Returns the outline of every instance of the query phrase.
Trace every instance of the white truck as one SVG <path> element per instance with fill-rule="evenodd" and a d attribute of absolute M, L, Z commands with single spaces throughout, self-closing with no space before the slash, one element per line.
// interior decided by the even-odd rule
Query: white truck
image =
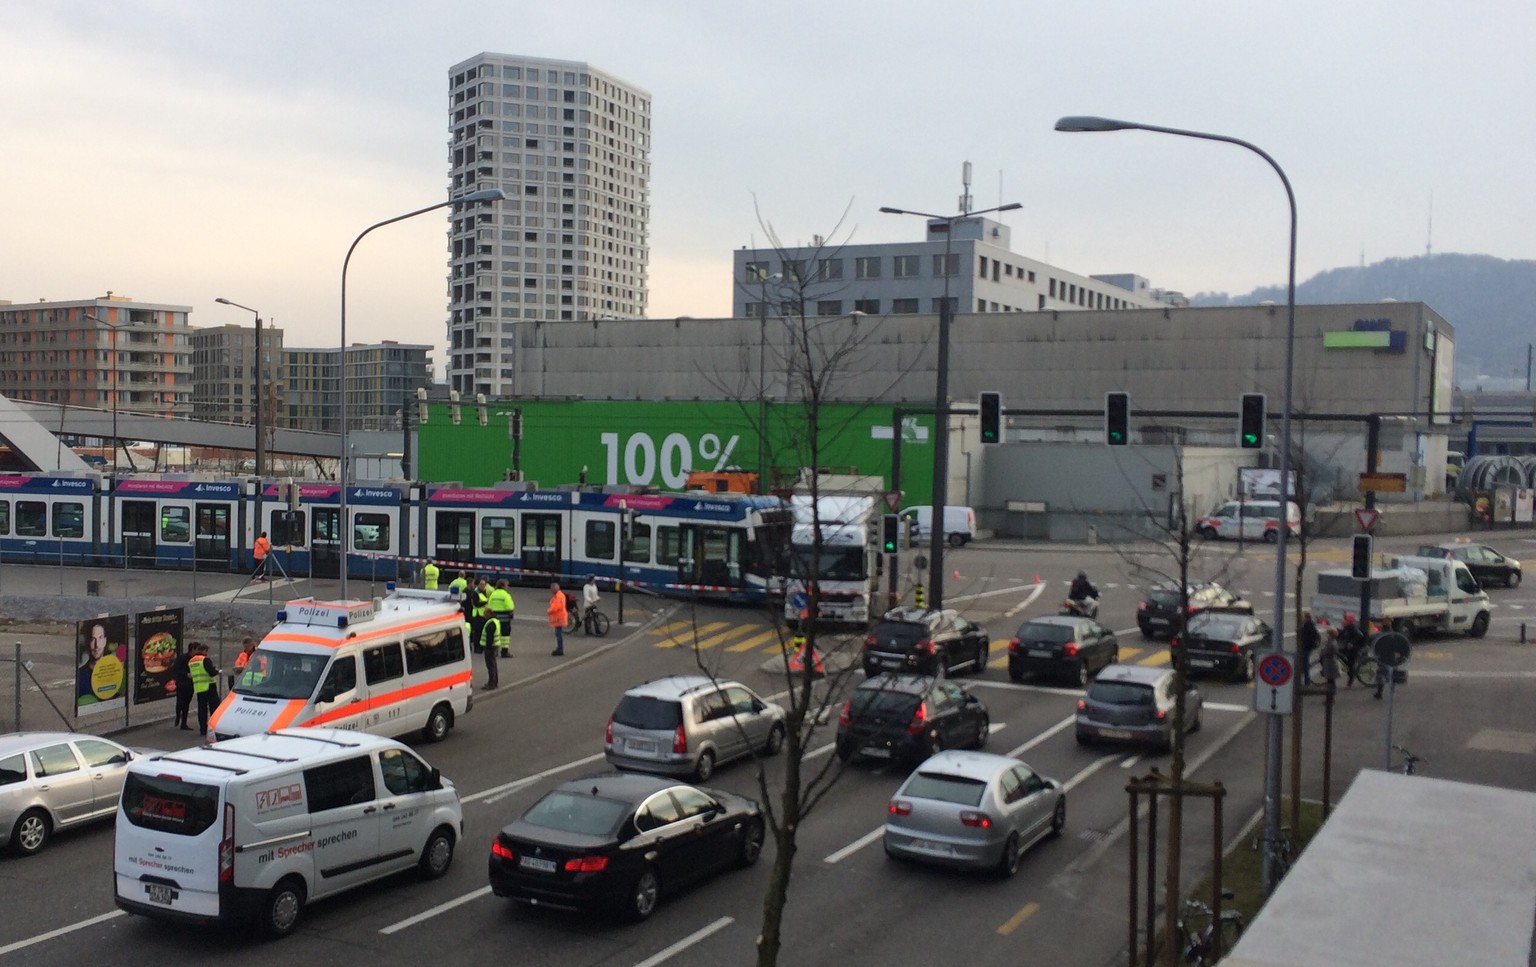
<path fill-rule="evenodd" d="M 873 603 L 878 595 L 882 564 L 879 541 L 882 515 L 886 512 L 880 478 L 819 475 L 813 496 L 805 480 L 790 499 L 794 521 L 791 542 L 790 569 L 786 579 L 785 619 L 792 626 L 797 626 L 805 607 L 807 585 L 814 584 L 819 591 L 819 623 L 867 626 L 872 618 Z M 819 526 L 821 542 L 817 556 L 814 537 Z"/>
<path fill-rule="evenodd" d="M 1490 617 L 1489 599 L 1464 563 L 1448 559 L 1421 557 L 1401 557 L 1392 559 L 1387 567 L 1372 567 L 1370 582 L 1370 619 L 1379 625 L 1409 635 L 1423 631 L 1464 632 L 1475 638 L 1487 633 Z M 1311 604 L 1314 617 L 1338 626 L 1346 614 L 1359 615 L 1362 580 L 1354 577 L 1348 568 L 1320 571 Z"/>

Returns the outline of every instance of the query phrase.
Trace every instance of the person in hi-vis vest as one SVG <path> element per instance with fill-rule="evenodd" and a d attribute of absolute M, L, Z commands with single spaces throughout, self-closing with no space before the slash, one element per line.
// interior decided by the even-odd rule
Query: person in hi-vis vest
<path fill-rule="evenodd" d="M 193 642 L 191 646 L 191 657 L 189 661 L 189 672 L 198 708 L 199 732 L 203 735 L 207 734 L 208 719 L 217 706 L 219 697 L 217 685 L 218 670 L 208 657 L 208 647 L 200 642 Z"/>

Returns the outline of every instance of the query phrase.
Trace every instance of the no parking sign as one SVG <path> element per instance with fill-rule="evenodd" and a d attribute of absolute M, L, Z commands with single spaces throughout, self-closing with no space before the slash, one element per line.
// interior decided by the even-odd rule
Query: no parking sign
<path fill-rule="evenodd" d="M 1294 690 L 1294 660 L 1291 654 L 1275 651 L 1256 656 L 1256 677 L 1254 693 L 1254 709 L 1261 713 L 1276 715 L 1290 715 L 1292 710 Z"/>

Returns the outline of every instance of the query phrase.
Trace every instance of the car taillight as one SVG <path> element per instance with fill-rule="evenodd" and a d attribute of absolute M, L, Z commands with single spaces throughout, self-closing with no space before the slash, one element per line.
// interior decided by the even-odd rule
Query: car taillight
<path fill-rule="evenodd" d="M 1143 601 L 1138 602 L 1138 610 L 1144 611 L 1149 608 L 1148 602 L 1143 600 Z"/>
<path fill-rule="evenodd" d="M 603 871 L 608 864 L 608 857 L 600 855 L 591 855 L 568 859 L 564 865 L 564 872 L 583 873 L 593 873 Z"/>
<path fill-rule="evenodd" d="M 1009 643 L 1009 653 L 1017 653 L 1020 646 L 1020 639 L 1014 636 Z"/>
<path fill-rule="evenodd" d="M 935 643 L 930 639 L 921 641 L 916 645 L 917 649 L 928 655 L 934 655 L 936 651 Z"/>
<path fill-rule="evenodd" d="M 607 722 L 605 730 L 605 744 L 612 745 L 613 741 L 613 716 L 611 715 Z"/>
<path fill-rule="evenodd" d="M 963 825 L 976 828 L 986 829 L 991 827 L 992 821 L 987 814 L 968 810 L 960 812 L 959 817 Z"/>
<path fill-rule="evenodd" d="M 1175 636 L 1175 637 L 1170 638 L 1169 644 L 1170 650 L 1177 649 L 1180 644 L 1179 638 Z"/>
<path fill-rule="evenodd" d="M 877 643 L 877 639 L 872 633 L 864 638 L 864 644 L 865 648 L 873 648 Z"/>
<path fill-rule="evenodd" d="M 893 815 L 905 816 L 910 814 L 912 810 L 912 806 L 910 802 L 894 800 L 888 804 L 888 814 Z"/>
<path fill-rule="evenodd" d="M 1076 642 L 1068 642 L 1063 645 L 1063 655 L 1066 657 L 1076 657 L 1078 650 L 1078 646 Z"/>
<path fill-rule="evenodd" d="M 672 752 L 677 753 L 684 753 L 688 752 L 687 736 L 684 725 L 679 725 L 675 732 Z"/>
<path fill-rule="evenodd" d="M 1156 716 L 1157 720 L 1161 721 L 1165 719 L 1167 714 L 1166 710 L 1160 709 L 1156 711 Z"/>
<path fill-rule="evenodd" d="M 506 861 L 516 861 L 516 856 L 515 851 L 505 844 L 499 838 L 494 840 L 491 849 L 492 855 Z"/>
<path fill-rule="evenodd" d="M 1081 712 L 1086 710 L 1086 701 L 1083 699 L 1079 699 L 1077 702 L 1077 710 Z"/>
<path fill-rule="evenodd" d="M 919 735 L 925 730 L 928 717 L 928 711 L 926 702 L 921 702 L 913 716 L 906 730 L 907 735 Z"/>
<path fill-rule="evenodd" d="M 839 718 L 839 726 L 847 726 L 851 724 L 851 699 L 843 703 Z"/>
<path fill-rule="evenodd" d="M 1235 642 L 1230 645 L 1230 654 L 1241 654 L 1241 645 Z"/>
<path fill-rule="evenodd" d="M 231 803 L 226 803 L 224 813 L 224 820 L 221 838 L 218 851 L 219 872 L 218 877 L 220 883 L 227 883 L 232 881 L 235 852 L 235 806 Z"/>

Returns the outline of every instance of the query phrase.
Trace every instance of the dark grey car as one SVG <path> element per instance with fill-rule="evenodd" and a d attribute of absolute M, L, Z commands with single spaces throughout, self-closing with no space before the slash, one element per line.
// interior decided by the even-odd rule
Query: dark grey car
<path fill-rule="evenodd" d="M 1058 615 L 1035 618 L 1022 624 L 1009 644 L 1008 667 L 1010 678 L 1016 682 L 1022 681 L 1026 674 L 1043 674 L 1082 686 L 1099 670 L 1119 660 L 1117 636 L 1093 619 L 1079 616 Z"/>
<path fill-rule="evenodd" d="M 785 709 L 767 701 L 739 682 L 713 679 L 700 675 L 678 675 L 650 681 L 626 691 L 608 722 L 605 738 L 605 758 L 617 768 L 673 775 L 691 776 L 702 782 L 707 781 L 717 765 L 755 753 L 770 755 L 780 752 L 785 736 Z"/>
<path fill-rule="evenodd" d="M 1174 672 L 1170 669 L 1118 664 L 1103 669 L 1078 704 L 1076 718 L 1076 741 L 1082 745 L 1101 740 L 1149 744 L 1164 751 L 1171 746 L 1175 714 Z M 1200 729 L 1203 716 L 1203 699 L 1198 688 L 1189 683 L 1186 694 L 1185 731 L 1194 732 Z"/>

